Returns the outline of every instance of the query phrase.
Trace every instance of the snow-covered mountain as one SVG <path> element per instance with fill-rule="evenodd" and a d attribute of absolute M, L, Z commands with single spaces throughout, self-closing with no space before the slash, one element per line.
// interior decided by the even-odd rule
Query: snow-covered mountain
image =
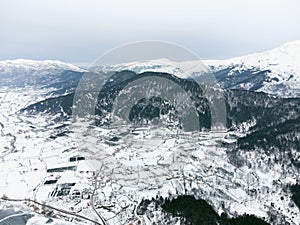
<path fill-rule="evenodd" d="M 200 73 L 209 73 L 209 67 L 201 61 L 185 61 L 179 62 L 171 61 L 165 58 L 153 60 L 138 61 L 127 63 L 118 64 L 101 67 L 90 68 L 95 71 L 121 71 L 128 70 L 132 71 L 136 73 L 153 72 L 169 73 L 181 78 L 187 78 L 194 77 Z"/>
<path fill-rule="evenodd" d="M 296 41 L 290 42 L 269 51 L 244 56 L 225 60 L 209 60 L 204 62 L 210 66 L 211 70 L 215 73 L 217 80 L 226 88 L 246 89 L 249 90 L 260 91 L 284 97 L 300 97 L 300 40 Z"/>
<path fill-rule="evenodd" d="M 166 59 L 162 59 L 146 61 L 126 63 L 116 65 L 112 65 L 104 67 L 99 67 L 98 70 L 112 70 L 116 71 L 129 70 L 139 73 L 148 72 L 167 72 L 175 75 L 181 78 L 195 77 L 199 71 L 203 72 L 207 72 L 207 69 L 210 68 L 215 77 L 217 82 L 225 89 L 240 89 L 245 90 L 260 91 L 276 95 L 282 97 L 300 97 L 300 40 L 298 41 L 290 42 L 272 50 L 268 51 L 225 60 L 213 60 L 182 62 L 172 62 Z"/>
<path fill-rule="evenodd" d="M 210 69 L 220 86 L 226 89 L 237 89 L 248 90 L 267 93 L 282 97 L 300 97 L 300 40 L 298 41 L 290 42 L 269 51 L 223 60 L 187 61 L 189 62 L 172 62 L 167 59 L 161 59 L 146 61 L 140 61 L 113 65 L 102 67 L 102 66 L 91 68 L 92 71 L 118 71 L 129 70 L 136 73 L 153 72 L 163 72 L 173 74 L 181 78 L 196 77 L 199 71 L 206 73 Z M 49 86 L 55 83 L 61 83 L 63 79 L 67 77 L 69 81 L 76 80 L 75 85 L 82 76 L 63 76 L 69 73 L 82 73 L 86 71 L 76 66 L 58 61 L 44 60 L 46 61 L 38 61 L 19 59 L 15 60 L 0 61 L 0 84 L 5 86 L 8 85 L 18 86 L 35 85 L 44 85 Z"/>
<path fill-rule="evenodd" d="M 80 73 L 84 72 L 84 70 L 71 64 L 63 63 L 64 62 L 50 60 L 38 61 L 23 59 L 19 59 L 13 60 L 0 61 L 0 86 L 8 86 L 21 87 L 29 85 L 33 85 L 44 86 L 42 85 L 50 86 L 56 82 L 59 82 L 64 74 L 69 72 Z"/>

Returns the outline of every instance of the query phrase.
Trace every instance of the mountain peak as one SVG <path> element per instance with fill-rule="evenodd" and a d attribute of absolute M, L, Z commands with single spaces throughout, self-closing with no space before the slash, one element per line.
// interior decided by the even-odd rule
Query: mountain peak
<path fill-rule="evenodd" d="M 24 59 L 20 58 L 20 59 L 0 61 L 0 70 L 2 71 L 6 69 L 4 68 L 25 68 L 35 70 L 39 70 L 52 69 L 57 68 L 55 69 L 71 70 L 81 72 L 83 72 L 83 70 L 71 64 L 62 62 L 57 60 L 36 60 Z"/>
<path fill-rule="evenodd" d="M 222 72 L 224 76 L 228 77 L 232 76 L 230 80 L 235 84 L 232 88 L 239 88 L 260 91 L 285 97 L 293 97 L 300 96 L 300 40 L 289 42 L 281 46 L 268 51 L 248 55 L 224 60 L 211 60 L 205 61 L 211 68 L 214 73 L 220 73 L 220 71 L 227 71 L 226 75 Z M 235 78 L 239 83 L 237 86 L 237 82 L 233 81 Z M 248 81 L 252 79 L 252 83 Z M 236 76 L 233 79 L 232 75 Z"/>
<path fill-rule="evenodd" d="M 295 47 L 300 48 L 300 40 L 296 40 L 294 41 L 288 42 L 282 45 L 282 47 L 295 48 Z"/>

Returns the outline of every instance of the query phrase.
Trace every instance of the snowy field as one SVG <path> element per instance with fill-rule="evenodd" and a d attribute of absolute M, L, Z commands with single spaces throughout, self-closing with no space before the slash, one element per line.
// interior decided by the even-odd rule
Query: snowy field
<path fill-rule="evenodd" d="M 219 214 L 225 211 L 231 216 L 241 215 L 246 213 L 268 218 L 268 211 L 275 210 L 279 214 L 285 216 L 287 221 L 296 224 L 300 219 L 299 209 L 290 207 L 290 194 L 285 188 L 289 184 L 295 184 L 298 174 L 291 169 L 284 173 L 281 164 L 269 165 L 263 155 L 254 152 L 241 155 L 249 162 L 249 166 L 238 168 L 229 162 L 225 148 L 221 147 L 220 142 L 232 143 L 243 133 L 233 132 L 195 132 L 191 133 L 155 127 L 142 127 L 136 128 L 119 126 L 107 128 L 94 127 L 82 122 L 74 123 L 69 120 L 54 122 L 57 115 L 51 116 L 41 113 L 36 115 L 22 114 L 18 111 L 30 103 L 43 99 L 46 91 L 32 89 L 24 91 L 24 89 L 0 89 L 0 150 L 0 184 L 1 208 L 17 207 L 24 212 L 36 215 L 28 220 L 28 224 L 46 224 L 50 215 L 56 217 L 51 224 L 88 224 L 93 222 L 54 210 L 50 212 L 40 205 L 30 202 L 29 199 L 69 212 L 87 217 L 102 224 L 100 217 L 105 218 L 106 224 L 119 224 L 124 221 L 135 223 L 150 224 L 149 215 L 138 215 L 135 210 L 142 200 L 155 198 L 159 196 L 172 198 L 186 193 L 208 201 Z M 156 211 L 152 220 L 160 221 L 160 212 Z M 244 130 L 252 124 L 244 124 Z M 56 135 L 68 130 L 65 135 Z M 16 198 L 19 202 L 7 201 Z"/>

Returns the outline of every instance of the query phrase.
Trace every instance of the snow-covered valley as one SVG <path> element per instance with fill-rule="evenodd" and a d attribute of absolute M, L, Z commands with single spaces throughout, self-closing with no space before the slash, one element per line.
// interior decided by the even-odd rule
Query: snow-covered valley
<path fill-rule="evenodd" d="M 183 224 L 182 218 L 166 212 L 160 206 L 154 207 L 150 204 L 145 208 L 141 207 L 146 200 L 154 202 L 161 198 L 170 200 L 186 195 L 205 200 L 220 216 L 223 212 L 229 218 L 235 218 L 247 214 L 253 215 L 270 224 L 288 224 L 299 225 L 300 211 L 293 200 L 289 186 L 299 184 L 299 163 L 300 159 L 299 142 L 299 125 L 300 99 L 296 98 L 300 96 L 299 42 L 293 42 L 268 52 L 221 61 L 205 61 L 222 87 L 229 89 L 241 89 L 220 91 L 224 95 L 228 123 L 225 130 L 207 130 L 186 132 L 177 126 L 132 123 L 128 125 L 118 121 L 113 124 L 98 126 L 89 120 L 75 120 L 71 116 L 74 91 L 85 70 L 68 64 L 50 61 L 38 62 L 23 60 L 0 62 L 0 178 L 0 211 L 12 208 L 32 216 L 23 223 L 28 225 L 42 224 Z M 131 70 L 139 74 L 132 74 L 135 78 L 148 71 L 170 73 L 183 78 L 188 78 L 180 70 L 180 66 L 193 68 L 191 63 L 183 63 L 176 69 L 173 62 L 172 66 L 161 65 L 159 61 L 113 66 L 105 69 L 118 71 Z M 110 95 L 102 97 L 104 103 L 112 102 L 113 90 Z M 276 97 L 256 92 L 264 92 L 277 95 Z M 180 81 L 188 87 L 191 83 Z M 1 223 L 10 218 L 0 218 Z M 156 102 L 153 107 L 158 107 Z"/>

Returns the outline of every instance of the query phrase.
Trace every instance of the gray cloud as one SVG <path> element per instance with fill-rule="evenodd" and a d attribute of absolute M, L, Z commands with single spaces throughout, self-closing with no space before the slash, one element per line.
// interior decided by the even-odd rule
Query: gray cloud
<path fill-rule="evenodd" d="M 249 0 L 245 1 L 235 0 L 184 1 L 168 0 L 161 1 L 157 0 L 148 1 L 130 0 L 125 1 L 73 0 L 2 0 L 0 4 L 0 59 L 26 58 L 37 59 L 56 59 L 74 62 L 90 62 L 97 58 L 114 47 L 129 42 L 144 40 L 161 40 L 174 42 L 187 47 L 195 52 L 202 58 L 226 58 L 269 49 L 291 40 L 300 39 L 299 15 L 300 2 L 296 0 L 285 1 L 281 0 Z"/>

